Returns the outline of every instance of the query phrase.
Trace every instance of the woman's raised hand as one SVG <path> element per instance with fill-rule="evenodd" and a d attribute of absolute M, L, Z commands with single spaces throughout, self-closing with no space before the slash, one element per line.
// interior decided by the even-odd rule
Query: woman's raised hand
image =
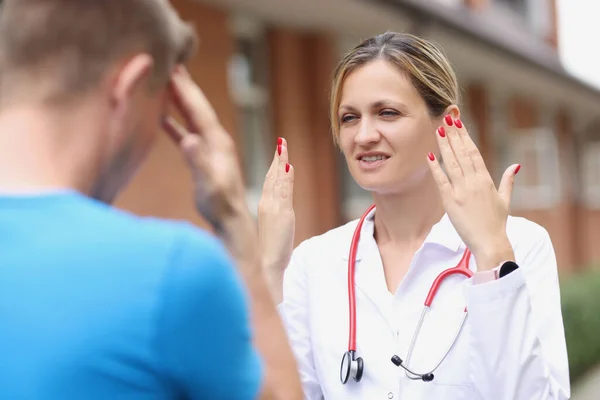
<path fill-rule="evenodd" d="M 295 227 L 295 217 L 293 206 L 294 169 L 289 163 L 287 143 L 285 139 L 279 138 L 276 147 L 273 160 L 265 179 L 263 190 L 258 209 L 258 222 L 259 238 L 261 246 L 263 265 L 265 267 L 276 303 L 280 303 L 282 296 L 283 273 L 290 260 L 293 248 Z"/>
<path fill-rule="evenodd" d="M 514 254 L 506 232 L 506 227 L 515 175 L 521 169 L 519 164 L 512 165 L 505 172 L 497 190 L 480 153 L 460 119 L 453 120 L 451 116 L 447 115 L 442 126 L 438 128 L 436 134 L 441 155 L 447 172 L 445 174 L 433 153 L 428 153 L 429 165 L 441 195 L 444 208 L 457 232 L 474 256 L 479 270 L 491 270 L 504 261 L 514 260 Z"/>

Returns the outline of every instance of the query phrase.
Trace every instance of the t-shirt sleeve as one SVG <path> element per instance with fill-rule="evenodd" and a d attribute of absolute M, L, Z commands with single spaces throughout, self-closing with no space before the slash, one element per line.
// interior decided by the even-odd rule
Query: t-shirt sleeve
<path fill-rule="evenodd" d="M 235 268 L 223 246 L 213 237 L 206 233 L 191 229 L 178 239 L 166 274 L 162 296 L 162 310 L 157 322 L 159 352 L 163 365 L 176 391 L 190 399 L 209 399 L 248 400 L 257 398 L 262 382 L 263 366 L 252 340 L 247 299 L 247 295 Z"/>

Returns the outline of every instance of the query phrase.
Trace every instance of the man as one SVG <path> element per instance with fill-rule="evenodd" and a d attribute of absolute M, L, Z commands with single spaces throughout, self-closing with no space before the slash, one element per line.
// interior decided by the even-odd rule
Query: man
<path fill-rule="evenodd" d="M 0 10 L 0 255 L 0 398 L 25 400 L 116 399 L 298 399 L 302 397 L 294 360 L 262 274 L 254 225 L 244 200 L 243 186 L 233 144 L 203 94 L 180 65 L 191 55 L 195 35 L 165 0 L 6 0 Z M 134 216 L 108 206 L 135 173 L 152 146 L 159 122 L 181 149 L 195 177 L 197 209 L 211 222 L 222 241 L 190 225 Z M 187 123 L 185 128 L 164 115 L 168 104 L 174 105 Z M 229 257 L 236 260 L 235 270 Z"/>

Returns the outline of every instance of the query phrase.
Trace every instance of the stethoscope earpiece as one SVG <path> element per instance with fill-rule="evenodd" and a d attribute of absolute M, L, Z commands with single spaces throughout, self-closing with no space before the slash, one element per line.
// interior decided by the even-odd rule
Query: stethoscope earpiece
<path fill-rule="evenodd" d="M 429 382 L 433 381 L 434 377 L 434 373 L 419 374 L 415 373 L 409 369 L 403 364 L 403 361 L 399 356 L 395 355 L 391 358 L 392 363 L 398 367 L 402 368 L 407 372 L 414 376 L 415 377 L 410 379 L 420 379 L 425 382 Z"/>
<path fill-rule="evenodd" d="M 425 382 L 429 382 L 433 381 L 434 377 L 434 374 L 430 373 L 429 373 L 422 376 L 422 380 Z"/>

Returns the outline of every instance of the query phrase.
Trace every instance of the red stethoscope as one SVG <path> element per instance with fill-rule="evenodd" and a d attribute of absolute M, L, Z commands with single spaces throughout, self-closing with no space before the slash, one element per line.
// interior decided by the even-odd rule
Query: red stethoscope
<path fill-rule="evenodd" d="M 349 252 L 348 269 L 349 328 L 349 336 L 348 351 L 343 354 L 340 370 L 340 379 L 343 384 L 347 383 L 350 376 L 357 382 L 362 379 L 364 368 L 364 362 L 362 358 L 356 356 L 356 309 L 355 286 L 355 265 L 357 252 L 362 226 L 365 219 L 376 206 L 372 204 L 359 220 L 353 235 Z M 407 378 L 429 382 L 434 379 L 433 373 L 447 356 L 456 342 L 467 316 L 467 309 L 465 308 L 460 324 L 449 347 L 435 367 L 428 372 L 422 374 L 411 371 L 408 366 L 414 347 L 426 314 L 430 307 L 442 282 L 448 277 L 457 274 L 463 275 L 468 278 L 472 277 L 474 273 L 469 268 L 471 253 L 467 248 L 457 266 L 442 271 L 435 279 L 426 298 L 421 316 L 413 335 L 405 362 L 399 356 L 394 355 L 391 360 L 395 365 L 404 368 Z"/>

